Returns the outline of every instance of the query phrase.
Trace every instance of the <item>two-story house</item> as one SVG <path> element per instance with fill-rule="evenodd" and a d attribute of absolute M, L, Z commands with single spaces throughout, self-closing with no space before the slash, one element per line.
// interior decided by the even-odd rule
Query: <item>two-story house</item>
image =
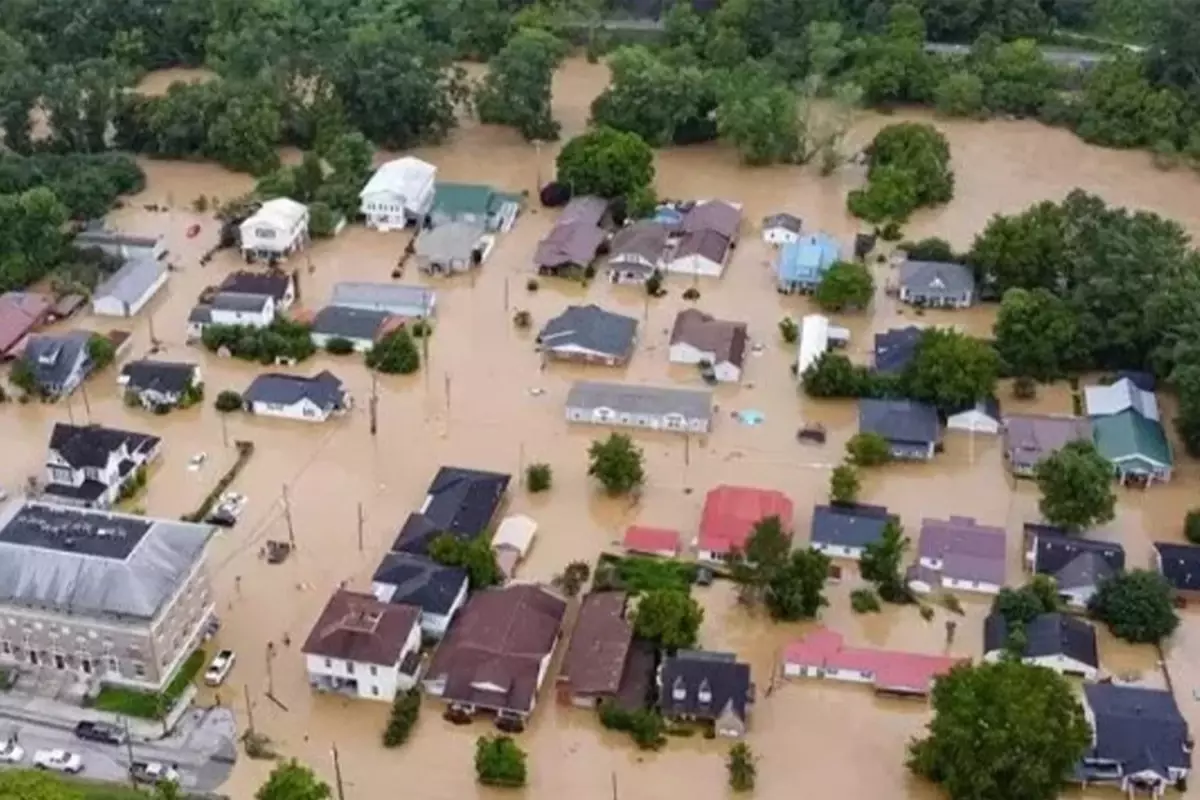
<path fill-rule="evenodd" d="M 159 454 L 162 439 L 150 435 L 93 425 L 84 426 L 56 423 L 51 434 L 46 466 L 46 480 L 43 492 L 55 502 L 88 507 L 106 508 L 116 502 L 124 488 L 137 477 L 138 471 Z"/>
<path fill-rule="evenodd" d="M 200 400 L 203 386 L 200 368 L 195 364 L 142 359 L 129 362 L 123 366 L 117 381 L 127 397 L 148 410 L 161 411 Z"/>
<path fill-rule="evenodd" d="M 385 231 L 402 229 L 413 223 L 423 219 L 431 211 L 435 195 L 437 167 L 414 157 L 406 156 L 388 162 L 380 166 L 360 193 L 360 209 L 369 228 Z"/>
<path fill-rule="evenodd" d="M 672 720 L 709 722 L 713 724 L 716 734 L 737 739 L 745 734 L 750 709 L 754 701 L 755 690 L 749 665 L 738 661 L 735 653 L 679 650 L 674 656 L 667 657 L 660 666 L 657 681 L 660 689 L 659 707 L 664 717 Z"/>
<path fill-rule="evenodd" d="M 252 294 L 244 294 L 233 292 L 217 292 L 208 303 L 195 306 L 188 317 L 188 326 L 187 335 L 190 342 L 202 337 L 204 330 L 211 325 L 239 325 L 258 328 L 268 326 L 274 321 L 277 311 L 274 299 L 270 295 Z"/>
<path fill-rule="evenodd" d="M 46 398 L 55 399 L 71 394 L 83 381 L 91 371 L 92 365 L 89 349 L 89 344 L 94 334 L 86 331 L 73 331 L 63 334 L 42 334 L 29 336 L 21 360 L 32 376 L 37 392 Z"/>
<path fill-rule="evenodd" d="M 241 243 L 240 247 L 244 257 L 249 261 L 259 258 L 270 261 L 282 260 L 306 246 L 309 240 L 309 229 L 310 213 L 306 205 L 287 198 L 274 198 L 263 203 L 253 215 L 242 222 L 239 228 Z"/>

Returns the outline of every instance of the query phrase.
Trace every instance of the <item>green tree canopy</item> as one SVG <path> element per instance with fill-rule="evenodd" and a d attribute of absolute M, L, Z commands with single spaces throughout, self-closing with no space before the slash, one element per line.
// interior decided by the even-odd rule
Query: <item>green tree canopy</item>
<path fill-rule="evenodd" d="M 859 467 L 868 467 L 881 465 L 891 460 L 891 447 L 887 440 L 878 433 L 870 432 L 860 432 L 851 437 L 847 442 L 846 449 L 848 460 Z"/>
<path fill-rule="evenodd" d="M 869 305 L 875 290 L 874 280 L 870 270 L 864 263 L 856 261 L 839 261 L 832 265 L 822 277 L 814 293 L 814 299 L 820 308 L 827 311 L 838 312 L 850 309 L 864 309 Z"/>
<path fill-rule="evenodd" d="M 558 138 L 560 126 L 551 115 L 551 83 L 554 71 L 566 52 L 566 44 L 546 31 L 538 29 L 524 29 L 517 32 L 489 63 L 488 74 L 477 89 L 475 100 L 479 118 L 483 123 L 505 125 L 515 128 L 528 140 L 554 141 Z"/>
<path fill-rule="evenodd" d="M 1111 521 L 1115 514 L 1115 495 L 1113 491 L 1113 467 L 1096 449 L 1090 441 L 1073 441 L 1039 462 L 1035 469 L 1035 477 L 1041 493 L 1039 508 L 1046 521 L 1072 531 L 1078 531 Z"/>
<path fill-rule="evenodd" d="M 388 333 L 374 344 L 367 352 L 365 360 L 368 368 L 387 374 L 413 374 L 420 368 L 420 356 L 412 336 L 406 328 L 400 327 Z"/>
<path fill-rule="evenodd" d="M 831 502 L 845 504 L 856 502 L 861 485 L 858 472 L 853 464 L 845 463 L 835 467 L 831 473 L 830 486 L 830 496 Z"/>
<path fill-rule="evenodd" d="M 1045 289 L 1025 290 L 1014 287 L 1004 294 L 994 328 L 994 347 L 1009 374 L 1045 382 L 1060 378 L 1070 369 L 1078 366 L 1082 359 L 1080 352 L 1085 347 L 1081 344 L 1077 317 L 1064 301 Z"/>
<path fill-rule="evenodd" d="M 598 480 L 610 494 L 621 494 L 629 492 L 641 486 L 645 479 L 643 454 L 641 449 L 635 445 L 630 437 L 624 434 L 612 433 L 607 439 L 593 441 L 589 448 L 589 465 L 588 474 Z"/>
<path fill-rule="evenodd" d="M 968 336 L 952 329 L 930 328 L 923 332 L 913 360 L 907 368 L 904 377 L 910 397 L 933 404 L 945 412 L 953 412 L 971 406 L 979 400 L 993 395 L 998 375 L 999 362 L 995 351 L 988 342 Z"/>
<path fill-rule="evenodd" d="M 653 152 L 643 139 L 636 134 L 600 126 L 572 139 L 560 151 L 557 162 L 557 180 L 570 188 L 574 195 L 594 194 L 607 198 L 627 197 L 652 186 L 655 173 Z"/>
<path fill-rule="evenodd" d="M 1106 624 L 1116 637 L 1134 643 L 1157 643 L 1171 635 L 1181 622 L 1173 604 L 1171 587 L 1160 573 L 1151 570 L 1135 569 L 1107 577 L 1101 581 L 1089 603 L 1089 611 L 1092 616 Z"/>
<path fill-rule="evenodd" d="M 635 134 L 653 147 L 672 145 L 681 129 L 696 125 L 697 118 L 716 104 L 708 78 L 698 66 L 670 62 L 643 46 L 618 47 L 605 61 L 612 75 L 609 84 L 591 106 L 593 123 Z"/>
<path fill-rule="evenodd" d="M 517 787 L 524 786 L 527 780 L 527 756 L 511 737 L 500 735 L 479 737 L 476 744 L 475 765 L 477 779 L 481 784 L 505 787 Z"/>
<path fill-rule="evenodd" d="M 468 540 L 463 540 L 449 533 L 442 533 L 430 543 L 429 554 L 432 559 L 442 565 L 462 568 L 466 571 L 469 579 L 470 586 L 474 591 L 499 584 L 503 577 L 488 538 L 483 536 Z"/>
<path fill-rule="evenodd" d="M 1029 623 L 1042 614 L 1060 610 L 1062 604 L 1053 578 L 1043 575 L 1035 575 L 1029 582 L 1019 588 L 1003 587 L 992 603 L 992 611 L 1000 614 L 1012 628 Z"/>
<path fill-rule="evenodd" d="M 905 535 L 899 520 L 889 519 L 880 537 L 867 545 L 859 561 L 859 572 L 864 579 L 875 584 L 881 598 L 890 602 L 905 602 L 909 600 L 909 594 L 904 584 L 901 567 L 903 558 L 910 545 L 910 541 Z"/>
<path fill-rule="evenodd" d="M 21 769 L 6 769 L 0 772 L 0 800 L 83 800 L 83 794 L 72 786 L 58 778 L 43 772 Z"/>
<path fill-rule="evenodd" d="M 686 593 L 675 589 L 657 589 L 644 594 L 638 601 L 633 613 L 634 634 L 669 650 L 693 647 L 696 643 L 699 629 L 704 617 L 704 611 L 695 600 Z"/>
<path fill-rule="evenodd" d="M 776 163 L 791 163 L 800 159 L 804 151 L 804 132 L 801 125 L 796 93 L 792 88 L 758 65 L 741 66 L 722 81 L 716 113 L 718 130 L 721 137 L 736 147 L 744 163 L 758 166 Z"/>
<path fill-rule="evenodd" d="M 318 779 L 311 769 L 293 759 L 274 768 L 267 780 L 258 790 L 255 795 L 256 800 L 328 800 L 331 796 L 330 787 Z"/>

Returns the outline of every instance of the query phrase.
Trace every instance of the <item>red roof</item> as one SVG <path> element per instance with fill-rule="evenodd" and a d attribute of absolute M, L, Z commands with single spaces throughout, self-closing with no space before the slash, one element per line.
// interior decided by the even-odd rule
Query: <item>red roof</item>
<path fill-rule="evenodd" d="M 968 659 L 868 648 L 844 647 L 842 636 L 821 626 L 804 639 L 786 646 L 784 653 L 784 664 L 873 673 L 876 689 L 925 693 L 930 690 L 933 680 Z"/>
<path fill-rule="evenodd" d="M 698 550 L 725 554 L 735 547 L 743 549 L 754 525 L 766 518 L 773 516 L 780 517 L 785 531 L 791 533 L 794 513 L 792 501 L 780 491 L 722 485 L 708 492 L 702 516 L 698 540 Z"/>
<path fill-rule="evenodd" d="M 628 528 L 623 539 L 623 545 L 626 550 L 636 552 L 653 554 L 663 552 L 679 553 L 680 545 L 680 534 L 676 530 L 635 525 Z"/>
<path fill-rule="evenodd" d="M 45 320 L 52 306 L 51 299 L 39 294 L 24 292 L 9 292 L 0 296 L 0 355 L 8 355 L 25 337 L 33 328 Z"/>

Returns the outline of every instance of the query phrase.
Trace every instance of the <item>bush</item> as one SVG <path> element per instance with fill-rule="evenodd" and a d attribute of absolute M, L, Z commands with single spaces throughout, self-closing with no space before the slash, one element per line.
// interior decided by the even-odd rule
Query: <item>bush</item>
<path fill-rule="evenodd" d="M 884 225 L 880 232 L 879 236 L 885 241 L 891 242 L 898 241 L 902 238 L 903 233 L 899 224 L 893 221 Z"/>
<path fill-rule="evenodd" d="M 550 465 L 543 463 L 536 463 L 528 466 L 526 470 L 526 483 L 528 490 L 532 493 L 537 493 L 545 491 L 551 488 L 552 482 L 552 471 Z"/>
<path fill-rule="evenodd" d="M 328 238 L 334 236 L 339 220 L 339 216 L 327 203 L 318 201 L 309 204 L 310 218 L 309 232 L 315 238 Z"/>
<path fill-rule="evenodd" d="M 682 293 L 683 300 L 694 301 L 700 299 L 700 293 L 698 289 L 694 287 L 690 287 Z"/>
<path fill-rule="evenodd" d="M 799 327 L 794 319 L 789 316 L 781 319 L 778 324 L 779 329 L 781 336 L 786 343 L 791 344 L 795 344 L 799 338 Z"/>
<path fill-rule="evenodd" d="M 1036 382 L 1033 378 L 1026 376 L 1021 376 L 1014 379 L 1012 387 L 1013 396 L 1017 399 L 1026 400 L 1030 400 L 1035 398 L 1037 393 L 1037 386 Z"/>
<path fill-rule="evenodd" d="M 906 253 L 909 259 L 916 261 L 925 261 L 946 263 L 956 261 L 956 256 L 950 243 L 943 239 L 935 237 L 929 237 L 916 242 L 903 242 L 898 247 Z"/>
<path fill-rule="evenodd" d="M 167 714 L 195 677 L 204 667 L 206 660 L 205 651 L 197 649 L 185 660 L 171 681 L 161 693 L 139 691 L 122 687 L 106 686 L 102 688 L 93 705 L 94 709 L 145 719 L 161 719 Z"/>
<path fill-rule="evenodd" d="M 419 717 L 421 702 L 421 694 L 416 691 L 399 692 L 394 699 L 389 720 L 383 735 L 383 745 L 389 749 L 403 744 L 409 737 Z"/>
<path fill-rule="evenodd" d="M 851 605 L 854 612 L 859 614 L 866 613 L 878 613 L 881 609 L 881 605 L 878 597 L 874 591 L 868 588 L 860 588 L 852 591 L 851 596 Z"/>
<path fill-rule="evenodd" d="M 573 561 L 564 568 L 563 572 L 553 578 L 552 584 L 570 598 L 577 596 L 589 579 L 591 574 L 590 565 L 584 561 Z"/>
<path fill-rule="evenodd" d="M 244 402 L 242 397 L 238 392 L 231 390 L 224 390 L 218 394 L 213 405 L 218 411 L 226 413 L 242 409 Z"/>
<path fill-rule="evenodd" d="M 527 778 L 526 754 L 510 736 L 498 735 L 493 737 L 483 736 L 478 739 L 476 744 L 475 765 L 477 780 L 484 785 L 504 787 L 520 787 L 525 785 Z"/>
<path fill-rule="evenodd" d="M 646 750 L 658 750 L 666 744 L 666 724 L 657 711 L 649 709 L 640 709 L 633 711 L 627 711 L 621 708 L 613 700 L 606 700 L 601 703 L 599 716 L 602 725 L 608 729 L 629 733 L 639 749 Z"/>
<path fill-rule="evenodd" d="M 658 297 L 662 291 L 663 277 L 660 270 L 655 269 L 645 282 L 644 287 L 647 294 L 652 297 Z"/>
<path fill-rule="evenodd" d="M 398 328 L 387 334 L 366 353 L 366 364 L 368 368 L 387 374 L 399 374 L 406 375 L 415 373 L 420 367 L 420 357 L 411 335 L 406 328 Z"/>
<path fill-rule="evenodd" d="M 1200 507 L 1187 512 L 1185 519 L 1184 534 L 1186 539 L 1194 544 L 1200 544 Z"/>
<path fill-rule="evenodd" d="M 270 325 L 262 328 L 239 325 L 209 325 L 203 331 L 202 342 L 206 349 L 214 353 L 226 348 L 232 356 L 243 360 L 254 361 L 267 365 L 283 360 L 299 362 L 311 357 L 317 350 L 311 339 L 310 328 L 306 325 L 279 317 Z"/>
<path fill-rule="evenodd" d="M 354 352 L 354 343 L 350 340 L 343 337 L 333 337 L 328 340 L 325 348 L 327 352 L 333 355 L 346 355 Z"/>
<path fill-rule="evenodd" d="M 878 466 L 887 463 L 891 458 L 891 450 L 887 440 L 878 434 L 867 432 L 860 432 L 852 437 L 847 443 L 846 448 L 850 461 L 857 466 L 864 467 Z"/>
<path fill-rule="evenodd" d="M 409 326 L 411 334 L 413 338 L 425 338 L 432 335 L 433 331 L 432 325 L 427 320 L 417 320 Z"/>
<path fill-rule="evenodd" d="M 532 316 L 528 310 L 519 310 L 514 313 L 513 319 L 513 323 L 516 328 L 523 330 L 530 328 L 532 324 Z"/>
<path fill-rule="evenodd" d="M 534 278 L 529 278 L 526 284 L 526 288 L 528 292 L 534 292 L 538 291 L 539 287 L 539 282 Z"/>

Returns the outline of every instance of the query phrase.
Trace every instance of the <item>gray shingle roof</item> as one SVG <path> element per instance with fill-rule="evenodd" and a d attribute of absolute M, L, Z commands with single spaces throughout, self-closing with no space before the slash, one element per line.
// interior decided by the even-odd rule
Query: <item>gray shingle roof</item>
<path fill-rule="evenodd" d="M 398 315 L 431 316 L 436 306 L 436 295 L 434 291 L 421 286 L 362 282 L 338 282 L 333 288 L 329 305 L 346 306 L 388 311 Z"/>
<path fill-rule="evenodd" d="M 123 366 L 121 373 L 128 381 L 127 388 L 137 391 L 153 390 L 167 394 L 176 394 L 184 392 L 192 383 L 198 369 L 197 365 L 188 363 L 159 361 L 147 359 L 129 362 Z"/>
<path fill-rule="evenodd" d="M 73 331 L 63 334 L 48 334 L 34 335 L 29 338 L 24 349 L 23 359 L 32 369 L 35 379 L 40 386 L 50 388 L 62 386 L 81 359 L 86 358 L 88 344 L 92 335 L 89 331 Z"/>
<path fill-rule="evenodd" d="M 1170 691 L 1103 683 L 1084 683 L 1084 694 L 1094 719 L 1096 745 L 1084 758 L 1104 759 L 1118 762 L 1126 775 L 1151 769 L 1166 778 L 1170 768 L 1188 769 L 1191 764 L 1188 726 Z"/>
<path fill-rule="evenodd" d="M 802 221 L 800 217 L 785 212 L 781 212 L 768 216 L 763 219 L 762 226 L 766 231 L 775 228 L 780 228 L 795 233 L 799 233 L 802 229 Z"/>
<path fill-rule="evenodd" d="M 560 315 L 548 321 L 539 334 L 537 341 L 542 348 L 552 351 L 561 347 L 572 346 L 615 357 L 628 358 L 632 353 L 635 344 L 638 323 L 636 318 L 610 312 L 593 304 L 583 306 L 570 306 Z"/>
<path fill-rule="evenodd" d="M 1107 386 L 1087 386 L 1084 390 L 1084 404 L 1088 417 L 1116 415 L 1130 409 L 1137 411 L 1142 417 L 1158 421 L 1160 416 L 1156 397 L 1153 392 L 1142 390 L 1129 378 L 1123 378 Z"/>
<path fill-rule="evenodd" d="M 154 284 L 166 271 L 166 265 L 151 257 L 143 257 L 129 260 L 96 288 L 94 298 L 99 299 L 111 298 L 126 305 L 132 305 L 139 301 Z"/>
<path fill-rule="evenodd" d="M 815 506 L 813 513 L 810 540 L 815 543 L 837 545 L 852 547 L 863 547 L 880 539 L 888 522 L 897 518 L 884 507 L 861 504 Z"/>
<path fill-rule="evenodd" d="M 484 232 L 484 224 L 462 221 L 454 221 L 436 227 L 430 230 L 423 230 L 417 237 L 414 244 L 416 254 L 436 262 L 445 262 L 454 260 L 469 261 Z"/>
<path fill-rule="evenodd" d="M 712 419 L 712 392 L 707 390 L 681 389 L 606 382 L 578 381 L 571 386 L 566 403 L 567 407 L 587 409 L 608 408 L 618 413 L 641 414 L 660 416 L 668 414 L 680 414 L 689 419 L 698 418 Z"/>
<path fill-rule="evenodd" d="M 893 443 L 913 443 L 924 444 L 937 442 L 940 437 L 940 425 L 936 411 L 931 405 L 909 400 L 890 400 L 860 399 L 859 404 L 859 431 L 876 433 Z"/>
<path fill-rule="evenodd" d="M 662 666 L 659 707 L 668 715 L 687 715 L 706 720 L 715 720 L 728 710 L 739 719 L 744 721 L 753 696 L 750 665 L 737 661 L 736 654 L 699 651 L 680 651 L 675 656 L 666 658 Z M 700 700 L 700 692 L 703 687 L 711 696 L 707 701 Z M 675 696 L 677 690 L 683 695 L 680 699 Z"/>
<path fill-rule="evenodd" d="M 264 294 L 254 294 L 231 291 L 222 291 L 214 295 L 209 304 L 210 309 L 244 312 L 261 312 L 271 300 L 271 296 Z M 197 306 L 194 311 L 202 307 Z"/>
<path fill-rule="evenodd" d="M 312 324 L 312 333 L 355 340 L 369 340 L 373 341 L 390 316 L 386 311 L 337 306 L 326 306 L 315 317 Z"/>
<path fill-rule="evenodd" d="M 341 407 L 344 400 L 344 390 L 342 381 L 328 371 L 323 371 L 311 377 L 272 373 L 261 374 L 254 379 L 244 394 L 245 401 L 249 403 L 257 402 L 288 406 L 307 398 L 320 408 L 328 411 Z"/>
<path fill-rule="evenodd" d="M 1095 630 L 1091 625 L 1079 618 L 1059 613 L 1047 613 L 1039 616 L 1024 626 L 1026 644 L 1021 655 L 1026 658 L 1036 658 L 1048 656 L 1061 655 L 1092 667 L 1099 668 L 1099 662 Z M 1003 616 L 995 612 L 986 617 L 984 629 L 984 653 L 1003 650 L 1008 642 L 1009 627 Z"/>
<path fill-rule="evenodd" d="M 975 291 L 975 278 L 970 268 L 960 264 L 908 260 L 900 265 L 900 284 L 907 290 L 924 296 L 953 297 Z"/>

